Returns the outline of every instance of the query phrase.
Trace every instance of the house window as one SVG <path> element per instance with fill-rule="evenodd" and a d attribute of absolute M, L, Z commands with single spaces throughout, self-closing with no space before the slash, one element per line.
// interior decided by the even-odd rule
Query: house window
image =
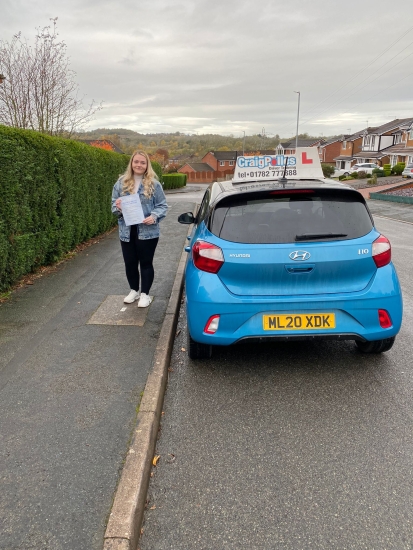
<path fill-rule="evenodd" d="M 229 166 L 234 166 L 234 161 L 229 161 Z"/>
<path fill-rule="evenodd" d="M 395 139 L 394 144 L 399 144 L 401 141 L 401 135 L 400 133 L 395 135 Z"/>
<path fill-rule="evenodd" d="M 409 133 L 409 140 L 413 140 L 413 129 L 411 129 Z"/>
<path fill-rule="evenodd" d="M 343 141 L 342 146 L 345 150 L 347 147 L 347 141 Z"/>
<path fill-rule="evenodd" d="M 220 167 L 225 166 L 225 161 L 220 161 L 220 166 L 222 166 Z"/>
<path fill-rule="evenodd" d="M 375 141 L 375 137 L 377 136 L 371 135 L 366 135 L 363 139 L 363 148 L 368 149 L 373 149 L 374 147 Z"/>

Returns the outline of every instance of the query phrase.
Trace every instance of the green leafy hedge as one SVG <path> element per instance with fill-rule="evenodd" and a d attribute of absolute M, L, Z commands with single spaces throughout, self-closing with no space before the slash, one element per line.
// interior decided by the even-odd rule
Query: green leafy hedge
<path fill-rule="evenodd" d="M 164 174 L 162 177 L 164 188 L 165 189 L 172 189 L 184 187 L 186 184 L 187 179 L 187 175 L 182 173 L 174 173 L 172 174 Z"/>
<path fill-rule="evenodd" d="M 158 181 L 161 182 L 162 180 L 162 169 L 161 165 L 157 162 L 155 161 L 151 161 L 151 164 L 153 169 L 157 176 Z"/>
<path fill-rule="evenodd" d="M 42 265 L 47 265 L 59 259 L 78 244 L 111 228 L 115 221 L 110 209 L 110 198 L 113 185 L 126 168 L 128 156 L 95 148 L 75 141 L 50 137 L 37 132 L 0 126 L 0 186 L 2 198 L 0 202 L 0 290 L 5 290 L 23 275 Z"/>

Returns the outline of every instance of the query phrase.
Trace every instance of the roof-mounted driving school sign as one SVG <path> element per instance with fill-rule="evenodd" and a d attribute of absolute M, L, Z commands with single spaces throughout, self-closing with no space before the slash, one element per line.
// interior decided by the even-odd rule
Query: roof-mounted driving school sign
<path fill-rule="evenodd" d="M 324 178 L 318 153 L 318 149 L 315 147 L 297 148 L 295 155 L 284 155 L 240 156 L 237 159 L 233 182 L 262 181 L 278 179 L 284 177 L 288 179 L 315 179 Z"/>

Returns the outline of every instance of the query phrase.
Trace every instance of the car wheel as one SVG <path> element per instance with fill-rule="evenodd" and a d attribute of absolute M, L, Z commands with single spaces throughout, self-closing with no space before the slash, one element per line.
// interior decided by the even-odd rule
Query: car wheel
<path fill-rule="evenodd" d="M 382 353 L 390 350 L 395 342 L 395 336 L 390 338 L 374 341 L 370 341 L 363 342 L 357 341 L 355 342 L 358 349 L 363 353 Z"/>
<path fill-rule="evenodd" d="M 194 341 L 190 334 L 187 330 L 187 348 L 188 356 L 192 359 L 206 359 L 211 358 L 212 354 L 212 345 L 204 344 Z"/>
<path fill-rule="evenodd" d="M 346 177 L 350 176 L 349 175 L 349 172 L 345 172 L 342 174 Z"/>

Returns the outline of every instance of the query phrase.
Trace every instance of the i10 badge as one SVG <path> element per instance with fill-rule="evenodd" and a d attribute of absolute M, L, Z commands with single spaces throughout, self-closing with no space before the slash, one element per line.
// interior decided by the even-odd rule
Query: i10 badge
<path fill-rule="evenodd" d="M 359 256 L 360 255 L 368 254 L 369 253 L 369 249 L 359 249 L 358 252 Z"/>

